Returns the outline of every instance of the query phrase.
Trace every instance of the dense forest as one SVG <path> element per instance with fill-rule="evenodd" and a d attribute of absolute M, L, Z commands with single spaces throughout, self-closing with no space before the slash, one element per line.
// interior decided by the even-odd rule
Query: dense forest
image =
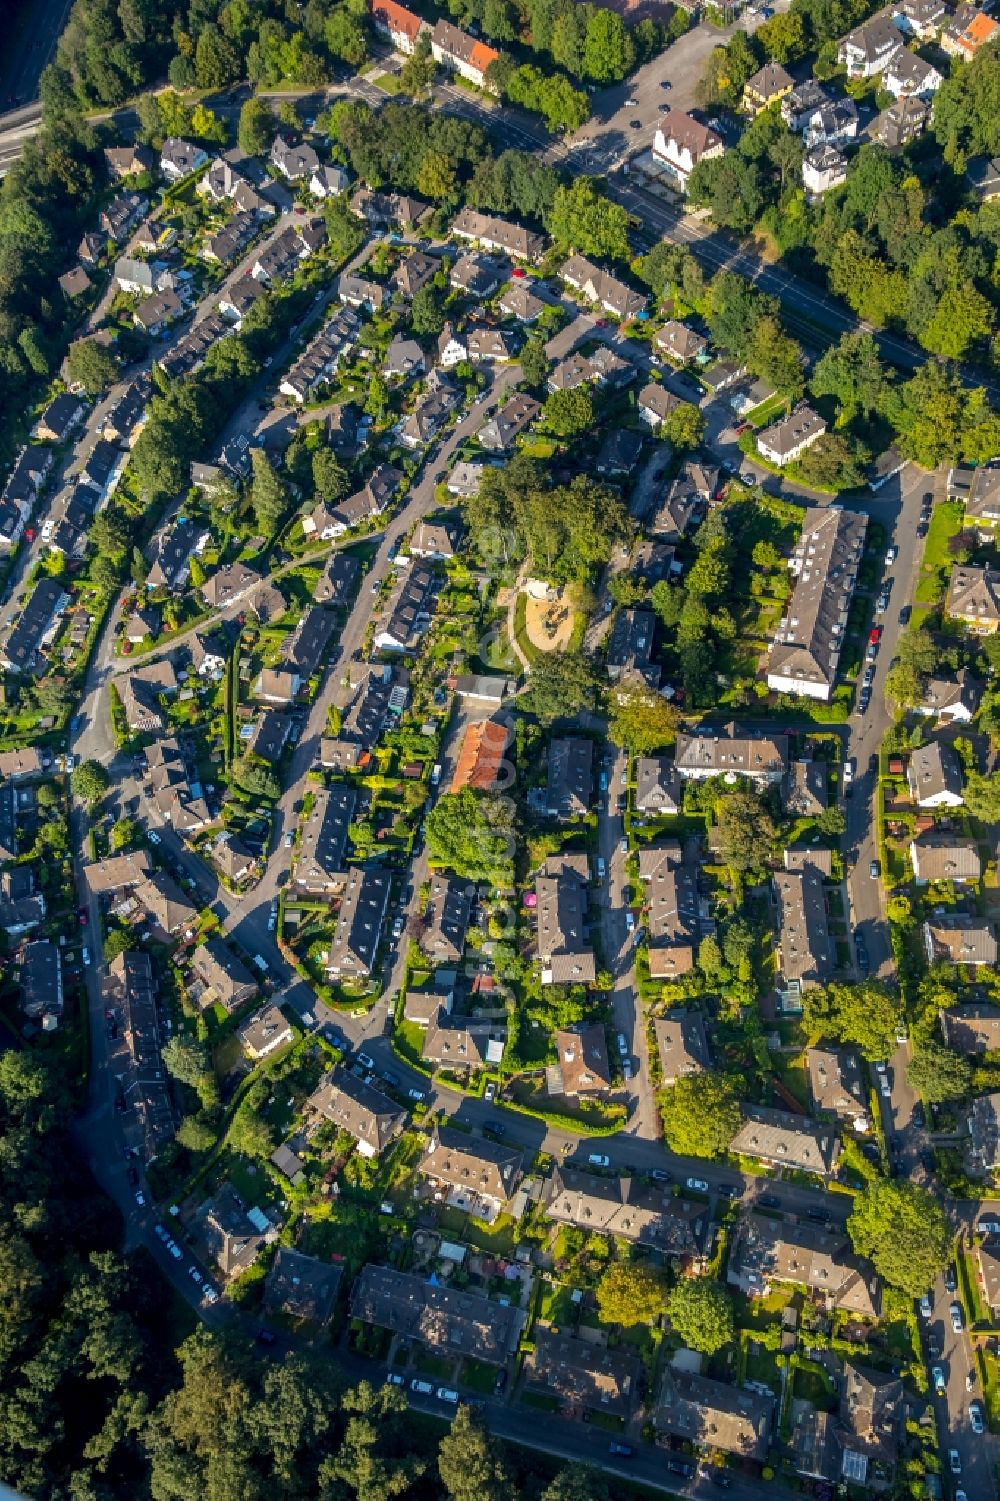
<path fill-rule="evenodd" d="M 408 1501 L 506 1501 L 516 1495 L 546 1501 L 608 1501 L 601 1478 L 573 1467 L 557 1475 L 540 1460 L 506 1455 L 468 1408 L 460 1409 L 451 1427 L 410 1413 L 397 1387 L 346 1379 L 332 1350 L 265 1358 L 246 1330 L 198 1330 L 187 1307 L 171 1302 L 153 1264 L 142 1250 L 124 1259 L 115 1249 L 122 1225 L 77 1158 L 71 1133 L 69 1089 L 56 1068 L 16 1051 L 0 1054 L 0 1478 L 27 1496 L 53 1501 L 107 1501 L 153 1497 L 158 1501 L 249 1501 L 279 1495 L 294 1501 L 388 1501 L 392 1496 Z"/>

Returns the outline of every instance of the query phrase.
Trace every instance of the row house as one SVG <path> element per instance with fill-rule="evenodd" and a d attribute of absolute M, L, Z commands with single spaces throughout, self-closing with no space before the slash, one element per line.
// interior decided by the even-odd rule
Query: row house
<path fill-rule="evenodd" d="M 497 93 L 497 87 L 487 81 L 487 72 L 492 65 L 500 61 L 500 53 L 493 48 L 472 37 L 448 21 L 439 20 L 434 27 L 431 38 L 431 54 L 436 62 L 451 68 L 468 81 L 490 92 Z"/>
<path fill-rule="evenodd" d="M 720 157 L 724 154 L 725 146 L 723 139 L 717 132 L 682 111 L 670 108 L 661 116 L 654 137 L 652 152 L 654 162 L 663 168 L 669 178 L 682 192 L 686 192 L 691 173 L 700 162 Z"/>
<path fill-rule="evenodd" d="M 788 565 L 794 581 L 786 612 L 778 626 L 768 658 L 767 684 L 773 691 L 799 694 L 827 702 L 832 698 L 853 595 L 864 549 L 868 517 L 836 506 L 808 508 L 803 518 L 803 530 Z"/>
<path fill-rule="evenodd" d="M 344 359 L 355 346 L 360 328 L 360 320 L 352 309 L 343 307 L 317 337 L 313 339 L 282 380 L 279 390 L 301 404 L 321 385 L 330 379 Z"/>
<path fill-rule="evenodd" d="M 545 237 L 518 224 L 465 207 L 461 210 L 450 227 L 450 233 L 453 237 L 476 243 L 486 250 L 507 255 L 514 259 L 532 264 L 540 260 L 546 245 Z"/>

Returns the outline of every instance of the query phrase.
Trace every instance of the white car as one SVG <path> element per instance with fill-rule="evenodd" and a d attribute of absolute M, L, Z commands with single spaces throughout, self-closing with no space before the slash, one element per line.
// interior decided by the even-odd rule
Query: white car
<path fill-rule="evenodd" d="M 626 928 L 629 933 L 633 932 L 635 927 L 635 920 L 634 915 L 630 910 L 626 910 L 625 917 Z"/>
<path fill-rule="evenodd" d="M 144 1207 L 146 1203 L 144 1193 L 140 1190 L 135 1191 L 135 1201 L 138 1207 Z"/>
<path fill-rule="evenodd" d="M 694 1177 L 688 1177 L 685 1186 L 690 1190 L 700 1192 L 709 1192 L 709 1186 L 707 1181 Z"/>
<path fill-rule="evenodd" d="M 631 1059 L 625 1058 L 622 1065 L 623 1071 L 623 1077 L 626 1082 L 631 1080 L 633 1075 Z"/>
<path fill-rule="evenodd" d="M 218 1301 L 219 1295 L 216 1289 L 206 1281 L 203 1285 L 203 1291 L 202 1293 L 203 1301 L 209 1304 L 213 1304 Z"/>
<path fill-rule="evenodd" d="M 606 1154 L 592 1153 L 588 1157 L 588 1165 L 595 1167 L 606 1168 L 610 1167 L 610 1158 Z"/>
<path fill-rule="evenodd" d="M 950 1470 L 953 1475 L 957 1475 L 961 1474 L 962 1468 L 961 1458 L 957 1449 L 953 1448 L 949 1448 L 948 1453 L 948 1461 Z"/>
<path fill-rule="evenodd" d="M 202 1273 L 199 1270 L 194 1264 L 188 1267 L 188 1275 L 197 1285 L 201 1285 L 203 1281 Z"/>
<path fill-rule="evenodd" d="M 969 1415 L 970 1425 L 974 1434 L 981 1435 L 985 1432 L 984 1416 L 982 1407 L 979 1402 L 972 1402 L 969 1407 Z"/>
<path fill-rule="evenodd" d="M 182 1259 L 183 1254 L 180 1246 L 175 1241 L 170 1241 L 168 1244 L 168 1249 L 172 1257 L 178 1260 Z"/>
<path fill-rule="evenodd" d="M 91 960 L 89 949 L 85 944 L 82 948 L 82 963 L 84 967 L 89 967 Z"/>
<path fill-rule="evenodd" d="M 154 845 L 159 845 L 161 841 L 160 835 L 154 830 L 150 830 L 148 833 L 148 840 Z"/>
<path fill-rule="evenodd" d="M 286 833 L 284 840 L 284 847 L 288 849 L 292 848 L 294 843 L 294 831 L 290 831 Z"/>
<path fill-rule="evenodd" d="M 624 1056 L 628 1053 L 628 1043 L 624 1033 L 620 1032 L 617 1035 L 617 1044 L 621 1055 Z"/>
<path fill-rule="evenodd" d="M 485 1102 L 492 1103 L 495 1098 L 495 1083 L 491 1080 L 486 1085 L 483 1098 Z"/>
<path fill-rule="evenodd" d="M 437 1388 L 435 1394 L 438 1399 L 453 1405 L 457 1405 L 459 1398 L 459 1393 L 453 1389 L 450 1389 L 442 1386 Z"/>

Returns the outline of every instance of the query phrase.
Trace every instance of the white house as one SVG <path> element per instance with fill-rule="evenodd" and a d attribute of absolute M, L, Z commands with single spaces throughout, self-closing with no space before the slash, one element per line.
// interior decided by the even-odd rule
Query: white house
<path fill-rule="evenodd" d="M 427 22 L 407 8 L 393 0 L 369 0 L 373 23 L 376 29 L 389 37 L 397 51 L 406 55 L 412 55 L 418 38 L 422 33 L 431 30 Z"/>
<path fill-rule="evenodd" d="M 691 172 L 700 161 L 720 156 L 724 153 L 724 141 L 715 131 L 681 111 L 670 109 L 662 116 L 655 134 L 652 152 L 654 161 L 664 168 L 680 189 L 686 192 Z"/>
<path fill-rule="evenodd" d="M 911 98 L 930 99 L 943 82 L 940 72 L 918 55 L 905 49 L 900 49 L 886 69 L 883 81 L 885 89 L 896 99 Z"/>
<path fill-rule="evenodd" d="M 464 337 L 456 333 L 452 324 L 446 323 L 438 341 L 438 363 L 445 369 L 451 368 L 465 361 L 468 357 L 468 348 Z"/>
<path fill-rule="evenodd" d="M 786 417 L 768 427 L 757 436 L 757 448 L 762 457 L 779 467 L 798 459 L 804 451 L 822 436 L 827 430 L 826 421 L 807 404 L 800 404 Z"/>
<path fill-rule="evenodd" d="M 802 168 L 802 181 L 807 194 L 811 199 L 819 198 L 823 193 L 846 182 L 847 172 L 847 159 L 833 146 L 824 144 L 815 147 L 804 157 Z"/>
<path fill-rule="evenodd" d="M 838 62 L 845 67 L 851 78 L 870 78 L 883 73 L 896 52 L 902 46 L 900 34 L 886 13 L 875 16 L 851 32 L 841 40 L 838 51 Z"/>

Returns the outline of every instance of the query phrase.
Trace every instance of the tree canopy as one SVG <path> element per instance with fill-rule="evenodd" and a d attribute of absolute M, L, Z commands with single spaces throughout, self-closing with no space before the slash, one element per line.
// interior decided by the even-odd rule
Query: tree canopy
<path fill-rule="evenodd" d="M 665 1299 L 665 1286 L 661 1275 L 646 1262 L 617 1260 L 608 1267 L 597 1286 L 596 1296 L 600 1319 L 606 1323 L 616 1323 L 628 1327 L 641 1323 L 648 1324 L 662 1311 Z"/>
<path fill-rule="evenodd" d="M 854 1202 L 855 1206 L 846 1224 L 855 1251 L 871 1260 L 876 1270 L 888 1283 L 915 1298 L 926 1292 L 949 1259 L 953 1235 L 943 1210 L 933 1195 L 917 1185 L 902 1179 L 874 1180 Z"/>
<path fill-rule="evenodd" d="M 689 1348 L 711 1355 L 730 1342 L 734 1335 L 734 1316 L 732 1302 L 724 1287 L 708 1277 L 687 1277 L 681 1279 L 671 1292 L 667 1304 L 667 1310 L 672 1326 Z"/>
<path fill-rule="evenodd" d="M 506 884 L 511 872 L 514 846 L 514 811 L 506 799 L 467 787 L 456 793 L 442 795 L 426 818 L 426 843 L 432 860 L 462 877 L 474 880 L 489 880 Z"/>
<path fill-rule="evenodd" d="M 735 1078 L 707 1071 L 680 1078 L 660 1093 L 659 1100 L 665 1140 L 670 1151 L 677 1154 L 712 1158 L 722 1154 L 740 1129 L 741 1119 L 739 1083 Z"/>
<path fill-rule="evenodd" d="M 904 1019 L 903 1003 L 897 992 L 874 978 L 849 985 L 836 983 L 808 989 L 803 996 L 803 1025 L 807 1031 L 837 1041 L 856 1045 L 870 1062 L 888 1058 L 895 1046 L 895 1039 Z"/>

